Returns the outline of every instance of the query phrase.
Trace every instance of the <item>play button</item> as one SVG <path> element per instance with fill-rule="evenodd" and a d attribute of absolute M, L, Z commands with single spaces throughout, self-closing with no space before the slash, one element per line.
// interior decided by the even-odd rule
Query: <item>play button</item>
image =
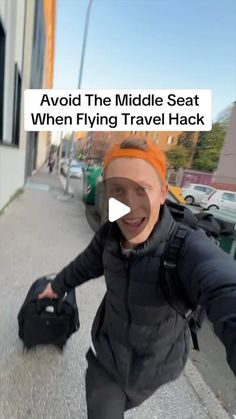
<path fill-rule="evenodd" d="M 128 178 L 122 177 L 113 177 L 103 180 L 102 178 L 98 178 L 95 186 L 89 189 L 84 184 L 83 197 L 86 207 L 86 216 L 88 223 L 94 232 L 98 230 L 100 226 L 108 221 L 111 223 L 116 223 L 124 237 L 128 240 L 132 240 L 140 236 L 147 226 L 150 216 L 150 202 L 145 188 L 141 185 Z"/>
<path fill-rule="evenodd" d="M 131 208 L 114 198 L 110 198 L 108 202 L 108 218 L 110 222 L 113 222 L 117 220 L 130 213 L 131 212 Z"/>

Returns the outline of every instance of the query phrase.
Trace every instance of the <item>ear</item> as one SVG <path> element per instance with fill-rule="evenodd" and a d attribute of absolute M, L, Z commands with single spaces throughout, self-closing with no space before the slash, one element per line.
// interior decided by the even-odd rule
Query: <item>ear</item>
<path fill-rule="evenodd" d="M 166 183 L 162 185 L 161 192 L 161 197 L 160 201 L 161 205 L 164 204 L 165 201 L 168 193 L 169 187 L 167 181 Z"/>

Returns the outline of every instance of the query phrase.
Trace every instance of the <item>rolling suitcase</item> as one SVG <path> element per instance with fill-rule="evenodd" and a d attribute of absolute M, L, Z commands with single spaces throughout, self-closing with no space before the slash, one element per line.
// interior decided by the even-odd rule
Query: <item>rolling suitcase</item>
<path fill-rule="evenodd" d="M 53 344 L 63 349 L 70 335 L 79 329 L 80 324 L 75 292 L 74 290 L 69 291 L 64 297 L 63 299 L 38 299 L 38 295 L 44 290 L 48 283 L 52 281 L 52 277 L 44 277 L 36 280 L 31 286 L 18 315 L 18 324 L 19 328 L 18 335 L 22 340 L 24 345 L 24 349 L 28 350 L 33 347 L 40 344 Z"/>

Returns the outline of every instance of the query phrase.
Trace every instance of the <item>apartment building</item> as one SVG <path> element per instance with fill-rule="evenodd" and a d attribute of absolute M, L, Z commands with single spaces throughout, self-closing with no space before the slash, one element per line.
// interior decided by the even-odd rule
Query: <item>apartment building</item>
<path fill-rule="evenodd" d="M 24 128 L 23 101 L 23 93 L 25 89 L 34 88 L 51 87 L 52 81 L 55 24 L 56 0 L 0 0 L 0 210 L 4 207 L 17 190 L 23 187 L 27 176 L 29 177 L 45 158 L 47 148 L 43 142 L 38 143 L 39 134 L 35 132 L 25 132 Z M 48 145 L 48 138 L 46 144 Z"/>

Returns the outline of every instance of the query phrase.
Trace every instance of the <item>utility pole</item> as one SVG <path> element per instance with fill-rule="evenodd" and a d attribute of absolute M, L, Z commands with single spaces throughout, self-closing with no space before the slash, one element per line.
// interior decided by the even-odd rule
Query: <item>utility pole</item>
<path fill-rule="evenodd" d="M 91 12 L 92 1 L 94 0 L 89 0 L 86 15 L 85 25 L 83 38 L 83 42 L 81 56 L 79 73 L 77 89 L 81 89 L 82 80 L 84 64 L 84 60 L 85 56 L 87 39 L 89 25 L 89 21 Z M 75 134 L 75 132 L 73 132 L 72 141 L 68 165 L 68 170 L 66 184 L 65 193 L 68 194 L 70 181 L 70 172 L 71 164 L 73 157 L 75 141 L 76 141 Z"/>

